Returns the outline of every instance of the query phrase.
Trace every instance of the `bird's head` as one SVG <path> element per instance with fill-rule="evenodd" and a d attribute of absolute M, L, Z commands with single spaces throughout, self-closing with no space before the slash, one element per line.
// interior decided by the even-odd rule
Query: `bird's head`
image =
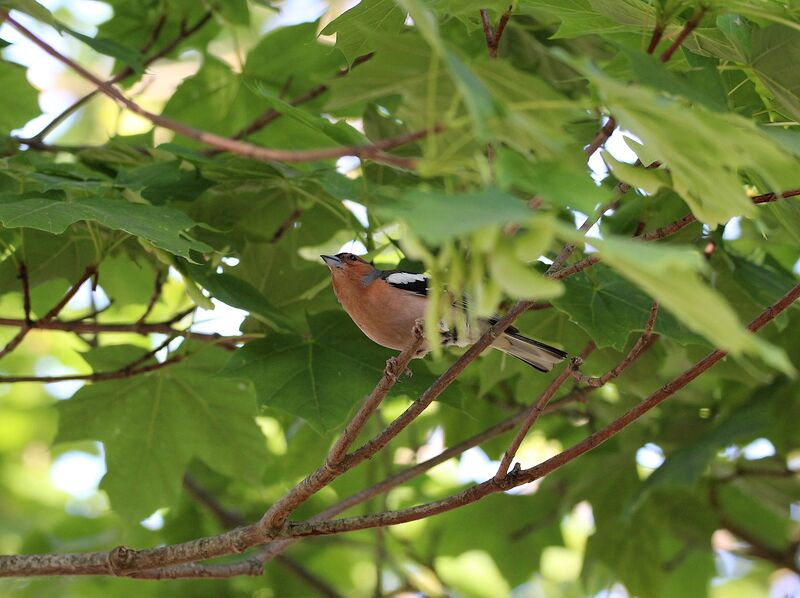
<path fill-rule="evenodd" d="M 340 280 L 347 279 L 355 281 L 364 281 L 370 278 L 375 271 L 374 266 L 360 257 L 351 253 L 344 252 L 334 255 L 322 255 L 320 256 L 329 268 L 334 280 Z"/>

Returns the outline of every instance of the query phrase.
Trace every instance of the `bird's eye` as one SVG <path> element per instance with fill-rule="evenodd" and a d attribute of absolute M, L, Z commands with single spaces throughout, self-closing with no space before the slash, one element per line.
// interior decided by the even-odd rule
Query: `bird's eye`
<path fill-rule="evenodd" d="M 353 262 L 357 261 L 357 257 L 356 256 L 351 254 L 348 259 Z"/>

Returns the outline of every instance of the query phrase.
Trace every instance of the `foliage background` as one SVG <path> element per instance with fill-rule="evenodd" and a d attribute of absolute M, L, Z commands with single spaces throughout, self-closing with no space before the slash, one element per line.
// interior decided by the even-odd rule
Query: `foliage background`
<path fill-rule="evenodd" d="M 0 391 L 0 548 L 2 554 L 107 550 L 121 544 L 144 548 L 218 533 L 229 522 L 209 510 L 203 492 L 250 522 L 322 461 L 336 434 L 378 379 L 390 353 L 368 342 L 339 310 L 317 255 L 355 246 L 385 265 L 424 268 L 448 288 L 469 293 L 478 312 L 488 314 L 523 297 L 553 304 L 525 313 L 516 323 L 524 332 L 577 354 L 594 342 L 582 372 L 599 376 L 621 361 L 644 331 L 652 303 L 659 301 L 658 341 L 618 378 L 580 400 L 582 385 L 566 383 L 555 397 L 563 402 L 539 421 L 516 456 L 526 468 L 599 429 L 718 346 L 734 354 L 603 446 L 530 485 L 417 523 L 299 542 L 256 578 L 152 582 L 98 577 L 1 581 L 0 591 L 16 595 L 194 594 L 292 596 L 329 591 L 354 596 L 405 591 L 471 596 L 749 596 L 797 594 L 800 415 L 798 311 L 790 308 L 756 338 L 743 332 L 744 324 L 798 283 L 800 211 L 797 198 L 754 206 L 749 197 L 800 188 L 800 7 L 791 1 L 525 0 L 515 1 L 495 59 L 488 54 L 479 10 L 496 26 L 508 7 L 506 2 L 365 0 L 350 11 L 351 3 L 131 1 L 49 3 L 57 22 L 84 35 L 57 34 L 34 2 L 5 0 L 15 18 L 96 74 L 109 77 L 131 67 L 120 87 L 146 109 L 210 132 L 288 151 L 356 146 L 422 131 L 416 140 L 389 150 L 389 157 L 260 162 L 207 148 L 97 96 L 45 136 L 36 136 L 66 104 L 95 88 L 3 26 L 2 168 L 0 178 L 0 318 L 19 321 L 27 315 L 19 265 L 27 267 L 32 317 L 42 319 L 93 263 L 99 270 L 54 319 L 85 324 L 83 331 L 35 330 L 0 360 L 0 374 L 7 377 L 124 374 L 103 382 L 7 382 Z M 532 405 L 551 379 L 491 352 L 478 360 L 379 457 L 342 476 L 297 510 L 301 520 Z M 499 436 L 356 508 L 350 514 L 395 510 L 441 498 L 492 475 L 509 439 Z M 456 358 L 447 352 L 413 364 L 414 378 L 401 380 L 380 410 L 383 423 L 395 417 Z M 565 243 L 578 243 L 572 262 L 600 254 L 601 262 L 559 283 L 541 275 Z M 624 130 L 588 161 L 583 150 L 611 114 Z M 658 230 L 690 212 L 698 220 L 646 247 L 629 237 Z M 582 246 L 575 227 L 609 202 L 617 202 L 590 231 L 592 246 Z M 665 65 L 657 60 L 695 16 L 699 23 Z M 113 324 L 169 323 L 140 335 L 114 331 Z M 665 36 L 648 56 L 654 28 L 662 26 Z M 185 338 L 184 329 L 226 338 Z M 8 342 L 20 329 L 5 325 L 0 332 Z M 153 371 L 120 370 L 133 363 Z"/>

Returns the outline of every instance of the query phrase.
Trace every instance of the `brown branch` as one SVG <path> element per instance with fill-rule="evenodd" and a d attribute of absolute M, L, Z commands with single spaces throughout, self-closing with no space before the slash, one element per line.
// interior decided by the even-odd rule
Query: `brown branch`
<path fill-rule="evenodd" d="M 526 410 L 525 416 L 516 435 L 504 453 L 494 478 L 497 482 L 507 477 L 510 466 L 518 450 L 528 433 L 551 399 L 562 385 L 583 362 L 579 358 L 572 358 L 566 368 L 552 381 L 541 395 L 538 401 Z"/>
<path fill-rule="evenodd" d="M 288 150 L 264 147 L 219 135 L 193 127 L 147 110 L 112 86 L 108 84 L 45 42 L 10 16 L 4 11 L 0 11 L 0 17 L 5 16 L 6 22 L 48 54 L 66 65 L 83 78 L 95 85 L 98 90 L 132 112 L 157 125 L 200 142 L 211 147 L 261 161 L 306 162 L 337 158 L 344 156 L 354 156 L 404 168 L 413 168 L 417 162 L 413 159 L 387 154 L 382 149 L 396 147 L 399 138 L 385 139 L 370 145 L 360 145 L 304 150 Z M 412 135 L 426 136 L 436 131 L 421 131 Z"/>
<path fill-rule="evenodd" d="M 277 243 L 292 227 L 302 215 L 303 211 L 299 208 L 295 208 L 289 215 L 280 225 L 273 235 L 269 242 L 273 244 Z"/>
<path fill-rule="evenodd" d="M 0 352 L 0 359 L 14 350 L 23 340 L 32 329 L 48 324 L 52 319 L 56 317 L 77 292 L 82 285 L 87 280 L 95 273 L 95 266 L 89 266 L 78 280 L 74 283 L 57 304 L 40 319 L 36 321 L 30 321 L 27 319 L 19 320 L 20 324 L 20 330 L 6 345 Z"/>
<path fill-rule="evenodd" d="M 687 226 L 698 220 L 691 212 L 676 221 L 647 233 L 641 234 L 633 238 L 643 241 L 656 241 L 675 234 Z M 601 257 L 596 254 L 587 257 L 571 265 L 554 271 L 549 275 L 556 279 L 565 279 L 584 270 L 601 261 Z M 793 189 L 781 192 L 763 194 L 751 198 L 752 202 L 757 205 L 774 202 L 793 197 L 800 196 L 800 189 Z"/>
<path fill-rule="evenodd" d="M 577 371 L 573 371 L 572 374 L 578 381 L 592 387 L 599 387 L 616 378 L 620 375 L 650 346 L 657 336 L 652 332 L 657 318 L 659 307 L 658 303 L 654 303 L 651 308 L 649 317 L 642 334 L 637 340 L 629 353 L 624 357 L 622 361 L 601 377 L 594 377 L 586 376 Z"/>
<path fill-rule="evenodd" d="M 646 52 L 652 55 L 660 42 L 662 38 L 665 31 L 665 25 L 662 23 L 656 23 L 649 43 Z"/>
<path fill-rule="evenodd" d="M 303 537 L 335 534 L 383 526 L 395 525 L 433 516 L 474 502 L 489 494 L 504 491 L 536 480 L 570 462 L 608 440 L 691 382 L 726 356 L 728 352 L 716 350 L 605 427 L 568 449 L 531 468 L 512 471 L 509 475 L 498 481 L 493 478 L 444 499 L 401 510 L 315 523 L 311 522 L 287 523 L 286 533 L 294 537 Z M 756 332 L 780 314 L 800 297 L 800 283 L 775 303 L 762 312 L 747 328 L 752 332 Z"/>
<path fill-rule="evenodd" d="M 492 52 L 492 47 L 494 40 L 494 34 L 493 30 L 487 9 L 479 9 L 485 39 L 488 52 L 490 57 L 495 57 Z"/>
<path fill-rule="evenodd" d="M 216 565 L 206 566 L 194 563 L 183 565 L 171 569 L 163 568 L 157 570 L 144 572 L 136 577 L 151 579 L 176 578 L 180 577 L 185 578 L 211 577 L 220 578 L 242 575 L 260 575 L 263 571 L 263 562 L 251 558 L 241 563 L 230 565 Z M 210 512 L 225 529 L 245 524 L 242 514 L 222 505 L 219 500 L 203 487 L 190 475 L 186 474 L 183 480 L 183 485 L 189 495 Z M 320 595 L 330 598 L 341 598 L 341 595 L 326 583 L 295 560 L 280 554 L 275 560 L 280 565 L 303 581 Z"/>
<path fill-rule="evenodd" d="M 165 276 L 163 271 L 159 270 L 156 273 L 154 288 L 149 300 L 144 311 L 137 321 L 137 323 L 144 323 L 145 321 L 152 311 L 161 295 L 163 287 Z"/>
<path fill-rule="evenodd" d="M 356 413 L 347 424 L 344 430 L 326 456 L 324 465 L 308 476 L 269 508 L 258 523 L 260 529 L 266 531 L 279 530 L 293 511 L 310 497 L 352 466 L 345 467 L 343 463 L 347 451 L 356 439 L 370 417 L 396 383 L 398 378 L 406 369 L 409 363 L 416 355 L 424 341 L 423 325 L 417 324 L 414 330 L 413 342 L 397 356 L 388 360 L 381 379 Z"/>
<path fill-rule="evenodd" d="M 23 300 L 24 319 L 27 326 L 30 326 L 32 322 L 31 311 L 31 300 L 29 279 L 27 267 L 24 262 L 20 262 L 18 268 L 18 277 L 21 281 Z"/>
<path fill-rule="evenodd" d="M 204 333 L 187 330 L 179 330 L 172 327 L 175 322 L 186 315 L 180 313 L 178 317 L 163 322 L 147 323 L 136 322 L 130 323 L 102 323 L 98 322 L 53 320 L 48 321 L 36 320 L 29 326 L 33 330 L 56 330 L 77 333 L 127 333 L 145 335 L 156 333 L 183 337 L 201 341 L 223 344 L 230 343 L 246 342 L 261 337 L 261 335 L 247 335 L 225 336 L 215 333 Z M 24 328 L 26 323 L 23 319 L 11 318 L 0 318 L 0 326 Z"/>
<path fill-rule="evenodd" d="M 43 139 L 68 117 L 100 92 L 97 88 L 80 98 L 61 112 L 37 134 L 28 139 L 18 139 L 33 149 L 44 149 L 48 151 L 74 151 L 75 148 L 64 148 L 43 143 Z M 174 38 L 159 51 L 144 62 L 145 68 L 157 60 L 167 55 L 186 39 L 198 31 L 209 22 L 213 13 L 209 11 L 202 16 L 193 26 L 188 29 L 182 26 L 178 35 Z M 165 15 L 162 15 L 149 39 L 141 49 L 141 53 L 147 52 L 158 39 L 165 21 Z M 126 66 L 116 75 L 107 80 L 105 84 L 112 85 L 126 79 L 135 72 L 130 66 Z"/>
<path fill-rule="evenodd" d="M 248 125 L 234 135 L 232 139 L 242 139 L 260 130 L 269 124 L 280 118 L 283 114 L 272 108 L 270 108 Z M 329 84 L 322 84 L 293 99 L 289 102 L 292 106 L 296 107 L 309 102 L 320 96 L 329 90 Z M 347 68 L 340 69 L 336 75 L 337 78 L 347 75 L 354 68 L 372 59 L 375 53 L 368 53 L 354 59 L 353 63 Z M 217 153 L 213 151 L 209 153 Z"/>
<path fill-rule="evenodd" d="M 155 348 L 147 352 L 135 360 L 116 370 L 105 372 L 95 372 L 91 374 L 80 374 L 57 376 L 0 376 L 0 383 L 36 382 L 45 383 L 79 380 L 96 382 L 101 381 L 127 378 L 158 370 L 183 360 L 187 357 L 188 353 L 177 354 L 162 362 L 157 362 L 146 365 L 142 365 L 154 357 L 156 353 L 167 347 L 170 342 L 175 339 L 174 335 L 169 337 Z"/>
<path fill-rule="evenodd" d="M 705 14 L 705 9 L 701 8 L 696 12 L 684 26 L 679 34 L 673 42 L 661 55 L 659 59 L 663 63 L 668 62 L 676 51 L 678 50 L 686 39 L 697 27 Z"/>
<path fill-rule="evenodd" d="M 682 44 L 688 36 L 698 25 L 704 14 L 704 8 L 697 12 L 693 18 L 688 21 L 678 36 L 667 50 L 664 51 L 660 57 L 660 61 L 664 63 L 668 62 L 674 53 Z M 588 146 L 584 150 L 587 157 L 591 156 L 606 142 L 616 129 L 617 123 L 613 116 L 609 116 L 609 118 Z M 657 24 L 653 30 L 650 42 L 647 49 L 647 53 L 652 55 L 662 38 L 665 28 L 665 24 Z"/>
<path fill-rule="evenodd" d="M 487 9 L 480 9 L 480 15 L 481 19 L 488 52 L 490 58 L 497 58 L 499 44 L 511 14 L 513 6 L 509 5 L 507 9 L 500 17 L 496 30 L 493 30 L 489 17 Z"/>
<path fill-rule="evenodd" d="M 366 443 L 362 447 L 346 456 L 342 461 L 342 465 L 345 469 L 349 469 L 369 458 L 383 448 L 425 410 L 463 371 L 471 363 L 518 317 L 527 310 L 531 302 L 527 301 L 519 301 L 499 320 L 493 325 L 447 370 L 415 401 L 399 416 L 386 427 L 382 432 Z"/>

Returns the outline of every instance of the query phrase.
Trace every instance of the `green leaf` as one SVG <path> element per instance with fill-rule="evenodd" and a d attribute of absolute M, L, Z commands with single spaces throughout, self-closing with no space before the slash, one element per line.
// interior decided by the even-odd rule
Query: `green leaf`
<path fill-rule="evenodd" d="M 63 201 L 42 197 L 29 197 L 25 198 L 0 196 L 0 221 L 8 228 L 25 227 L 52 233 L 62 233 L 71 225 L 79 221 L 95 221 L 111 229 L 120 230 L 141 238 L 161 249 L 188 259 L 190 250 L 202 252 L 211 250 L 209 246 L 188 236 L 186 231 L 196 224 L 187 216 L 173 208 L 151 206 L 131 203 L 126 201 L 98 198 L 79 199 L 74 201 Z"/>
<path fill-rule="evenodd" d="M 770 189 L 778 191 L 800 185 L 800 162 L 784 152 L 766 135 L 760 132 L 751 121 L 735 114 L 719 114 L 697 105 L 688 107 L 645 88 L 622 84 L 594 69 L 588 68 L 584 71 L 597 88 L 622 127 L 630 130 L 643 141 L 648 156 L 639 155 L 644 163 L 652 163 L 651 157 L 660 160 L 671 173 L 673 187 L 685 200 L 699 220 L 711 226 L 723 223 L 736 215 L 755 216 L 755 208 L 746 195 L 739 171 L 747 171 L 763 177 Z M 720 153 L 719 147 L 724 147 L 728 150 Z M 681 135 L 675 135 L 673 131 L 681 131 Z"/>
<path fill-rule="evenodd" d="M 400 219 L 405 221 L 411 231 L 425 241 L 436 244 L 492 224 L 507 224 L 515 222 L 523 222 L 533 217 L 532 211 L 520 200 L 511 195 L 496 189 L 490 188 L 481 191 L 452 195 L 439 191 L 413 191 L 404 195 L 401 200 L 376 206 L 376 212 L 380 217 L 388 219 Z"/>
<path fill-rule="evenodd" d="M 196 168 L 183 166 L 180 160 L 153 163 L 122 170 L 117 174 L 116 184 L 131 189 L 141 192 L 142 197 L 157 205 L 163 204 L 169 201 L 193 201 L 213 184 L 203 177 Z"/>
<path fill-rule="evenodd" d="M 390 354 L 367 339 L 344 313 L 326 312 L 308 318 L 310 336 L 271 335 L 265 339 L 249 343 L 234 354 L 226 369 L 227 374 L 248 377 L 253 380 L 260 403 L 289 413 L 305 420 L 319 433 L 326 433 L 341 425 L 354 408 L 369 394 L 382 375 L 386 360 Z M 395 392 L 417 392 L 427 380 L 417 380 L 417 373 L 410 379 L 401 379 L 395 387 Z"/>
<path fill-rule="evenodd" d="M 541 196 L 545 200 L 558 206 L 573 208 L 586 213 L 592 213 L 598 205 L 606 204 L 611 198 L 612 192 L 597 185 L 591 178 L 586 168 L 577 169 L 564 161 L 551 162 L 545 161 L 529 161 L 519 154 L 502 147 L 497 153 L 495 165 L 498 185 L 505 190 L 516 188 L 527 193 Z"/>
<path fill-rule="evenodd" d="M 610 268 L 601 263 L 565 280 L 565 294 L 550 300 L 554 305 L 588 333 L 599 348 L 611 346 L 618 351 L 624 350 L 630 336 L 643 332 L 649 317 L 653 301 L 648 295 Z M 672 313 L 662 309 L 658 314 L 653 331 L 682 343 L 703 343 L 703 339 L 680 324 Z"/>
<path fill-rule="evenodd" d="M 63 26 L 64 31 L 75 38 L 91 47 L 92 49 L 101 54 L 112 57 L 129 66 L 138 74 L 143 74 L 145 67 L 140 53 L 133 49 L 125 46 L 111 39 L 100 37 L 90 37 Z"/>
<path fill-rule="evenodd" d="M 393 0 L 361 0 L 357 5 L 346 11 L 327 25 L 322 31 L 322 35 L 329 35 L 336 34 L 336 46 L 344 55 L 348 63 L 352 63 L 355 58 L 366 54 L 374 50 L 370 37 L 364 34 L 365 31 L 394 34 L 400 31 L 405 20 L 405 11 L 401 10 Z"/>
<path fill-rule="evenodd" d="M 313 115 L 307 111 L 293 106 L 289 103 L 279 98 L 260 82 L 256 81 L 252 88 L 265 100 L 267 105 L 283 115 L 313 130 L 323 134 L 332 140 L 343 145 L 359 145 L 368 144 L 369 140 L 361 133 L 343 120 L 333 123 L 323 117 Z"/>
<path fill-rule="evenodd" d="M 280 332 L 288 332 L 293 329 L 282 313 L 277 309 L 254 287 L 246 281 L 225 272 L 216 272 L 204 266 L 183 262 L 182 266 L 193 280 L 201 285 L 215 298 L 233 307 L 248 311 L 253 316 Z"/>
<path fill-rule="evenodd" d="M 754 72 L 779 102 L 795 120 L 800 120 L 800 71 L 793 66 L 800 63 L 800 31 L 781 25 L 773 25 L 754 31 L 752 38 L 752 65 Z"/>
<path fill-rule="evenodd" d="M 3 109 L 0 113 L 0 132 L 6 133 L 11 130 L 23 127 L 27 122 L 39 114 L 38 101 L 38 93 L 28 82 L 26 76 L 26 68 L 20 65 L 2 60 L 0 60 L 0 89 L 13 90 L 13 93 L 4 94 Z"/>
<path fill-rule="evenodd" d="M 34 0 L 0 0 L 0 8 L 7 10 L 17 10 L 31 16 L 37 20 L 50 25 L 58 29 L 62 27 L 55 19 L 50 11 L 40 3 Z"/>
<path fill-rule="evenodd" d="M 57 442 L 91 439 L 101 440 L 105 447 L 108 470 L 101 487 L 108 492 L 113 508 L 131 523 L 135 523 L 162 507 L 174 506 L 180 492 L 183 474 L 191 459 L 199 458 L 221 474 L 239 477 L 254 482 L 258 480 L 268 458 L 265 440 L 254 420 L 256 409 L 252 387 L 248 382 L 212 375 L 226 361 L 223 350 L 205 347 L 201 356 L 156 371 L 131 378 L 97 383 L 82 388 L 73 398 L 58 404 L 60 421 Z M 105 356 L 87 356 L 90 362 L 105 364 L 109 358 Z M 140 352 L 130 347 L 129 361 L 136 359 Z M 107 347 L 92 351 L 107 353 Z"/>
<path fill-rule="evenodd" d="M 545 277 L 531 267 L 520 261 L 514 253 L 511 247 L 505 247 L 499 246 L 494 249 L 489 257 L 490 270 L 492 277 L 511 298 L 528 299 L 534 298 L 543 300 L 559 296 L 565 291 L 561 282 Z"/>
<path fill-rule="evenodd" d="M 592 242 L 597 246 L 606 262 L 658 301 L 689 328 L 705 337 L 713 344 L 736 356 L 745 353 L 759 356 L 772 366 L 789 373 L 793 372 L 793 367 L 782 350 L 767 343 L 744 329 L 736 314 L 722 296 L 704 283 L 698 275 L 705 267 L 699 254 L 682 248 L 659 246 L 641 242 L 607 238 Z"/>
<path fill-rule="evenodd" d="M 561 23 L 553 38 L 568 38 L 600 33 L 604 34 L 637 31 L 641 29 L 640 25 L 621 24 L 604 15 L 594 7 L 590 0 L 522 0 L 521 4 L 522 8 L 542 10 L 560 19 Z M 606 1 L 604 5 L 610 5 Z"/>
<path fill-rule="evenodd" d="M 650 195 L 654 194 L 663 187 L 671 188 L 671 179 L 669 173 L 663 169 L 637 167 L 626 163 L 617 161 L 608 152 L 604 151 L 601 154 L 603 159 L 618 180 L 627 183 L 632 187 L 641 189 Z"/>
<path fill-rule="evenodd" d="M 736 442 L 759 437 L 768 429 L 771 419 L 771 409 L 774 402 L 770 393 L 764 393 L 766 397 L 760 392 L 721 421 L 706 421 L 706 431 L 700 437 L 692 439 L 691 443 L 668 455 L 666 459 L 648 478 L 642 488 L 643 495 L 658 486 L 667 485 L 693 485 L 703 475 L 717 452 Z"/>

